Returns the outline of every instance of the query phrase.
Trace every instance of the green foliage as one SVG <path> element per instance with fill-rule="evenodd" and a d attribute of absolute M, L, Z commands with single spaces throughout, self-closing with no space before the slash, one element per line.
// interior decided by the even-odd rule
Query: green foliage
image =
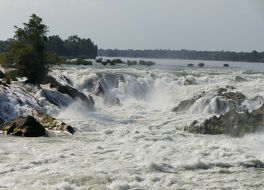
<path fill-rule="evenodd" d="M 11 81 L 17 81 L 17 77 L 19 77 L 18 71 L 14 69 L 12 70 L 8 70 L 10 71 L 5 72 L 5 78 L 7 83 L 10 84 Z"/>
<path fill-rule="evenodd" d="M 115 64 L 124 64 L 124 62 L 120 59 L 113 59 L 111 62 Z"/>
<path fill-rule="evenodd" d="M 65 62 L 66 64 L 81 65 L 92 65 L 92 61 L 89 61 L 79 58 L 73 61 L 69 61 Z"/>
<path fill-rule="evenodd" d="M 127 63 L 128 66 L 135 65 L 137 65 L 137 61 L 132 61 L 128 60 Z"/>
<path fill-rule="evenodd" d="M 207 126 L 206 127 L 207 132 L 208 130 L 208 134 L 223 134 L 224 132 L 224 128 L 222 127 L 209 125 Z"/>
<path fill-rule="evenodd" d="M 144 65 L 149 66 L 155 65 L 155 62 L 150 61 L 146 61 L 140 60 L 138 64 L 140 65 Z"/>
<path fill-rule="evenodd" d="M 57 56 L 57 54 L 49 52 L 47 54 L 47 62 L 50 64 L 65 64 L 66 59 L 62 57 Z"/>
<path fill-rule="evenodd" d="M 103 59 L 102 58 L 98 58 L 94 61 L 96 61 L 96 63 L 102 63 L 103 61 Z"/>
<path fill-rule="evenodd" d="M 0 56 L 0 66 L 5 68 L 12 67 L 12 63 L 11 65 L 12 60 L 9 53 L 1 53 Z"/>
<path fill-rule="evenodd" d="M 63 40 L 57 35 L 55 36 L 50 36 L 47 43 L 48 51 L 55 53 L 61 56 L 73 57 L 77 58 L 76 57 L 84 59 L 92 58 L 96 58 L 97 54 L 98 48 L 90 39 L 82 39 L 77 36 L 78 35 L 69 36 L 67 40 Z"/>
<path fill-rule="evenodd" d="M 241 52 L 219 51 L 206 51 L 182 50 L 134 50 L 130 49 L 128 50 L 106 49 L 101 49 L 97 52 L 99 56 L 112 57 L 120 57 L 143 58 L 157 58 L 174 59 L 178 59 L 201 60 L 207 60 L 230 61 L 235 61 L 256 62 L 264 62 L 264 52 L 258 52 L 254 50 L 251 52 Z"/>
<path fill-rule="evenodd" d="M 11 45 L 10 52 L 15 61 L 17 70 L 19 75 L 24 76 L 28 78 L 28 82 L 35 83 L 40 83 L 45 77 L 48 71 L 47 63 L 48 65 L 45 43 L 47 40 L 46 32 L 47 34 L 47 26 L 42 23 L 42 19 L 34 14 L 30 18 L 28 22 L 23 24 L 24 25 L 23 29 L 15 26 L 16 31 L 14 36 L 15 40 Z"/>

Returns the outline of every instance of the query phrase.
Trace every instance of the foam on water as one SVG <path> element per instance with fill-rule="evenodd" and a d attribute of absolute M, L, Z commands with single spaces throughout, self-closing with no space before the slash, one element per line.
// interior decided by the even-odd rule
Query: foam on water
<path fill-rule="evenodd" d="M 34 97 L 24 91 L 25 87 L 18 84 L 10 89 L 0 90 L 0 113 L 12 117 L 20 114 L 19 110 L 26 111 L 31 108 L 43 109 L 77 128 L 78 132 L 74 136 L 30 138 L 23 138 L 0 136 L 0 189 L 123 189 L 252 189 L 264 189 L 264 156 L 263 152 L 264 140 L 264 134 L 251 134 L 241 138 L 235 138 L 224 135 L 199 135 L 191 134 L 182 130 L 184 126 L 188 125 L 194 120 L 207 118 L 212 115 L 224 113 L 229 109 L 225 99 L 213 96 L 213 90 L 231 85 L 244 94 L 249 98 L 242 105 L 254 110 L 263 103 L 263 98 L 254 98 L 258 95 L 264 97 L 264 77 L 259 74 L 243 74 L 241 70 L 213 69 L 176 70 L 150 69 L 146 67 L 132 68 L 105 69 L 94 67 L 66 67 L 54 69 L 52 74 L 61 82 L 72 85 L 87 94 L 91 93 L 90 84 L 91 80 L 103 82 L 107 89 L 107 95 L 119 98 L 121 105 L 107 105 L 102 97 L 93 96 L 95 101 L 95 111 L 89 111 L 81 102 L 69 100 L 66 96 L 58 98 L 56 91 L 49 94 L 55 98 L 60 99 L 59 103 L 70 102 L 67 106 L 57 107 L 44 99 L 38 89 L 32 90 L 32 94 L 38 92 Z M 207 93 L 204 97 L 195 102 L 188 111 L 176 113 L 171 111 L 180 101 L 192 98 L 203 92 Z M 238 82 L 234 79 L 238 75 L 248 80 L 244 82 Z M 188 85 L 183 84 L 186 79 L 191 80 L 195 83 Z M 19 104 L 17 99 L 21 99 L 24 104 Z M 217 105 L 220 100 L 221 110 Z"/>

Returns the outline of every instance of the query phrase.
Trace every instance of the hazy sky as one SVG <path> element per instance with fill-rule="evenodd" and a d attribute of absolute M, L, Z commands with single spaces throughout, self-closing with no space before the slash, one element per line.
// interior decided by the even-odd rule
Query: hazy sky
<path fill-rule="evenodd" d="M 64 38 L 75 33 L 81 37 L 90 38 L 101 48 L 136 49 L 183 49 L 206 50 L 222 50 L 251 51 L 255 49 L 259 51 L 264 51 L 264 0 L 0 0 L 0 39 L 5 39 L 13 36 L 14 30 L 13 25 L 19 25 L 27 20 L 33 12 L 43 18 L 45 24 L 49 26 L 49 35 L 58 34 Z"/>

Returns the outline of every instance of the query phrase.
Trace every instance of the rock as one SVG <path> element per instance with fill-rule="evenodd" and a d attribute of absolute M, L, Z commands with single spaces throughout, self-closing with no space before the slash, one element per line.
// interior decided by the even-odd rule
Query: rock
<path fill-rule="evenodd" d="M 105 93 L 105 89 L 102 83 L 101 82 L 97 82 L 93 87 L 93 91 L 92 89 L 93 93 L 94 94 L 97 96 L 101 96 Z"/>
<path fill-rule="evenodd" d="M 190 126 L 186 127 L 185 126 L 185 130 L 191 132 L 191 133 L 208 134 L 213 134 L 211 135 L 220 134 L 228 134 L 232 136 L 242 136 L 248 133 L 251 133 L 264 128 L 264 105 L 261 106 L 261 107 L 257 109 L 250 113 L 247 111 L 242 112 L 238 112 L 234 110 L 232 110 L 224 114 L 219 117 L 214 116 L 208 119 L 201 123 L 197 121 L 192 122 Z"/>
<path fill-rule="evenodd" d="M 4 78 L 5 77 L 4 73 L 0 70 L 0 78 Z"/>
<path fill-rule="evenodd" d="M 204 67 L 205 64 L 203 63 L 198 63 L 199 68 L 200 67 Z"/>
<path fill-rule="evenodd" d="M 52 88 L 55 88 L 62 85 L 62 84 L 59 83 L 54 77 L 50 76 L 46 76 L 46 77 L 42 83 L 43 84 L 50 84 L 51 89 Z"/>
<path fill-rule="evenodd" d="M 193 67 L 195 65 L 191 63 L 186 66 L 190 67 Z"/>
<path fill-rule="evenodd" d="M 62 121 L 58 119 L 56 119 L 49 115 L 41 113 L 37 113 L 36 116 L 36 117 L 41 124 L 49 131 L 54 131 L 67 132 L 71 134 L 74 134 L 76 131 L 76 129 L 69 125 L 68 125 Z"/>
<path fill-rule="evenodd" d="M 4 125 L 2 129 L 6 134 L 18 136 L 32 137 L 36 137 L 43 136 L 46 134 L 46 130 L 45 129 L 35 118 L 31 116 L 26 116 L 28 117 L 19 117 L 5 124 Z"/>
<path fill-rule="evenodd" d="M 3 123 L 4 125 L 4 119 L 3 121 L 0 117 L 0 128 L 1 130 Z"/>
<path fill-rule="evenodd" d="M 196 83 L 197 82 L 193 79 L 194 80 L 190 79 L 186 78 L 188 79 L 185 79 L 183 83 L 185 86 L 190 85 L 195 85 Z"/>
<path fill-rule="evenodd" d="M 203 92 L 197 96 L 194 96 L 193 98 L 181 101 L 172 111 L 177 112 L 186 111 L 199 99 L 205 95 L 205 92 Z"/>
<path fill-rule="evenodd" d="M 79 99 L 84 102 L 85 102 L 87 106 L 89 109 L 93 109 L 95 103 L 91 95 L 87 96 L 83 93 L 72 87 L 67 85 L 63 85 L 57 81 L 54 77 L 48 75 L 43 83 L 44 84 L 50 84 L 51 89 L 52 88 L 56 88 L 58 92 L 63 93 L 61 94 L 66 94 L 72 98 L 73 99 Z M 53 101 L 50 101 L 56 105 L 59 104 L 57 103 L 59 102 L 51 100 Z"/>
<path fill-rule="evenodd" d="M 64 107 L 69 106 L 70 103 L 72 103 L 72 99 L 69 97 L 56 91 L 54 91 L 46 89 L 41 89 L 40 92 L 39 90 L 35 96 L 36 97 L 45 97 L 45 100 L 50 102 L 52 104 L 60 108 Z"/>
<path fill-rule="evenodd" d="M 235 76 L 235 80 L 238 82 L 244 82 L 248 80 L 244 78 L 239 76 Z"/>
<path fill-rule="evenodd" d="M 211 100 L 216 97 L 215 102 L 215 113 L 221 113 L 220 109 L 221 110 L 226 110 L 222 108 L 226 107 L 225 106 L 229 106 L 229 110 L 234 109 L 238 109 L 238 107 L 242 105 L 242 103 L 246 100 L 246 96 L 240 92 L 236 92 L 226 91 L 228 90 L 224 88 L 220 88 L 210 92 L 202 92 L 202 93 L 198 95 L 193 97 L 194 98 L 184 100 L 179 103 L 172 111 L 179 112 L 183 111 L 187 111 L 197 100 L 206 96 L 206 94 L 214 93 L 211 96 Z M 225 105 L 222 101 L 223 101 L 226 100 L 226 101 Z M 210 102 L 209 100 L 208 103 Z"/>
<path fill-rule="evenodd" d="M 229 100 L 233 100 L 235 102 L 239 104 L 237 105 L 241 105 L 244 100 L 246 100 L 246 96 L 240 92 L 222 92 L 218 94 L 218 96 L 222 96 Z"/>
<path fill-rule="evenodd" d="M 74 99 L 79 99 L 84 102 L 85 102 L 87 106 L 91 109 L 94 107 L 95 103 L 93 99 L 89 94 L 88 98 L 84 93 L 78 91 L 78 90 L 67 85 L 63 86 L 63 85 L 57 87 L 58 92 L 59 92 L 63 94 L 67 94 L 68 95 Z"/>
<path fill-rule="evenodd" d="M 223 67 L 229 67 L 229 64 L 223 64 Z"/>

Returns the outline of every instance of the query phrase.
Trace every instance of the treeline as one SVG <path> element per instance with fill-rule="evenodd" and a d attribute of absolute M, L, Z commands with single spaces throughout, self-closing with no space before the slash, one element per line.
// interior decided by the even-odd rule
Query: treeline
<path fill-rule="evenodd" d="M 207 60 L 228 61 L 232 61 L 255 62 L 264 62 L 264 52 L 258 52 L 254 50 L 255 51 L 249 52 L 242 52 L 220 51 L 205 51 L 183 50 L 130 50 L 132 49 L 126 50 L 109 49 L 103 50 L 105 49 L 99 49 L 98 54 L 98 56 L 115 57 L 119 57 L 142 58 L 149 58 L 172 59 L 180 59 L 203 60 Z"/>
<path fill-rule="evenodd" d="M 56 53 L 58 56 L 73 57 L 94 58 L 92 59 L 96 58 L 98 49 L 97 45 L 94 44 L 91 40 L 92 39 L 83 39 L 79 37 L 76 35 L 70 36 L 65 40 L 61 39 L 59 35 L 55 35 L 53 36 L 49 36 L 47 41 L 45 42 L 46 47 L 49 52 Z M 0 41 L 0 53 L 3 52 L 8 52 L 9 48 L 10 45 L 13 40 L 14 39 L 9 39 L 5 41 Z"/>

